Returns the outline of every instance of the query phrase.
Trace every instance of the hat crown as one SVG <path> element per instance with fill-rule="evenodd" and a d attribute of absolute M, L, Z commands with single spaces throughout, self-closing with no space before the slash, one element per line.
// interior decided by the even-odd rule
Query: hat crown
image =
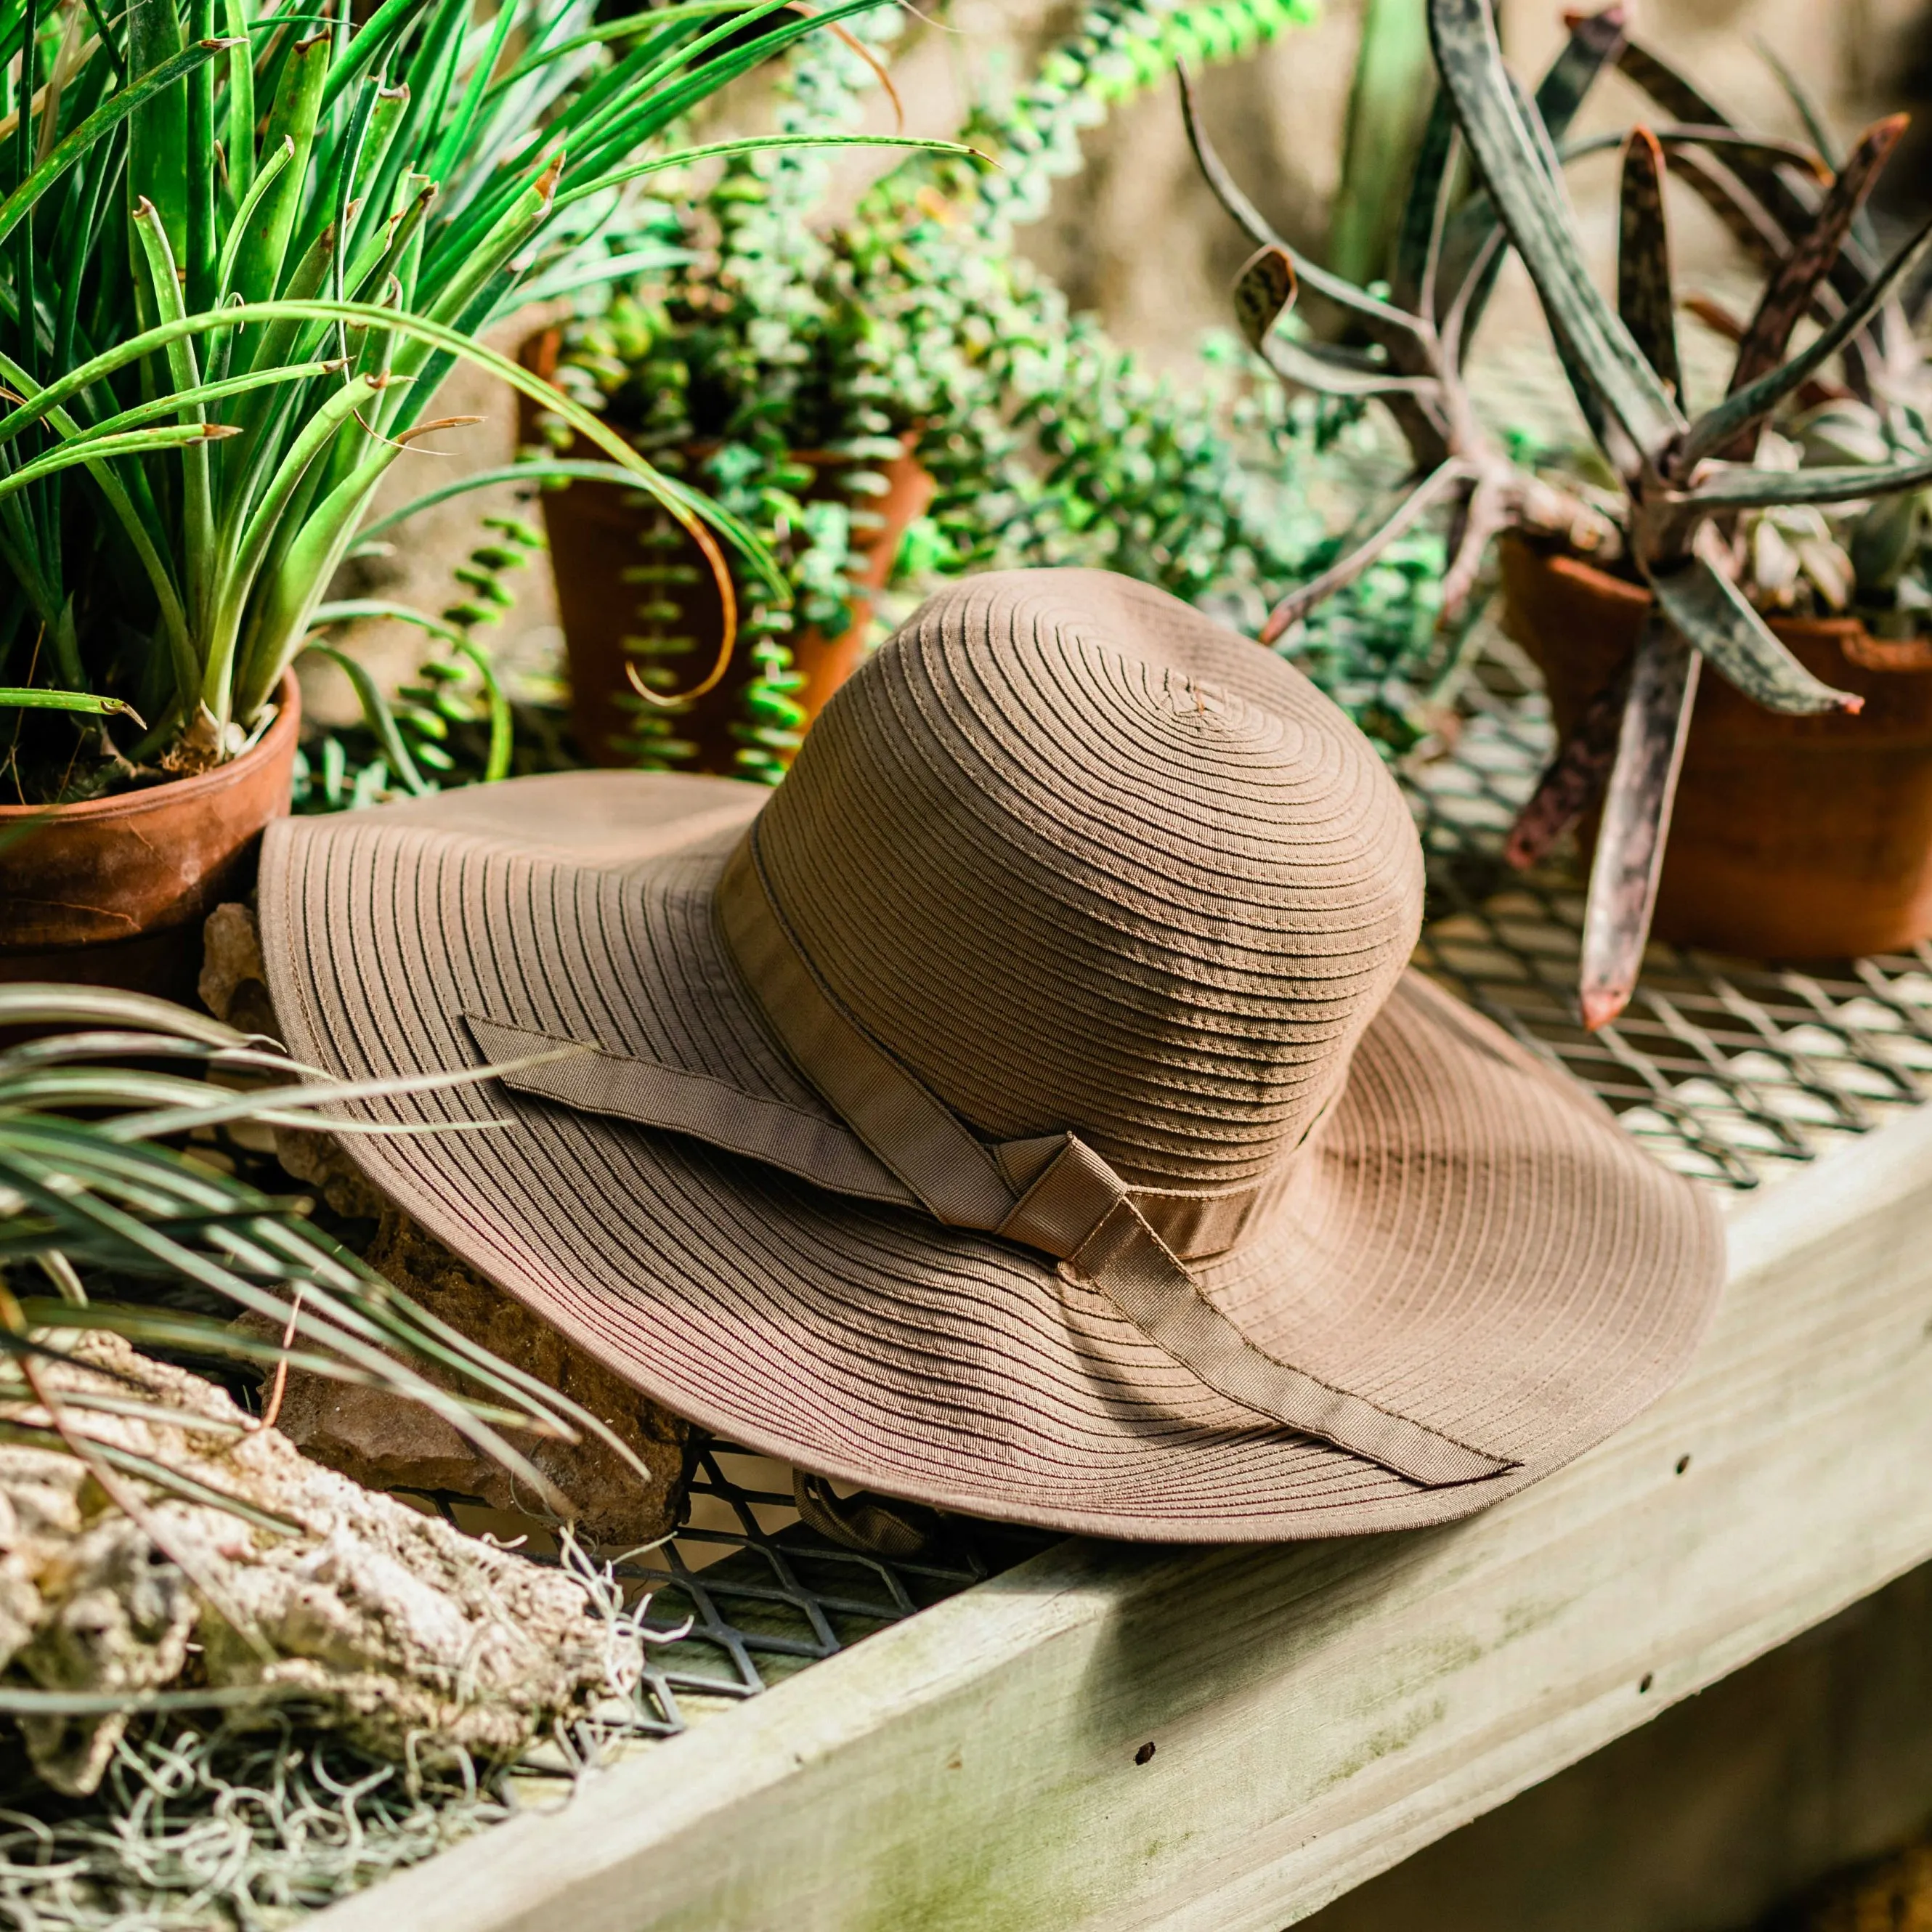
<path fill-rule="evenodd" d="M 934 598 L 850 680 L 826 708 L 758 826 L 766 883 L 812 965 L 852 1016 L 967 1122 L 995 1141 L 1072 1131 L 1136 1185 L 1206 1190 L 1250 1185 L 1301 1140 L 1342 1084 L 1354 1044 L 1398 978 L 1419 931 L 1423 880 L 1419 842 L 1400 793 L 1369 742 L 1300 672 L 1166 594 L 1100 572 L 1056 570 L 980 577 Z"/>

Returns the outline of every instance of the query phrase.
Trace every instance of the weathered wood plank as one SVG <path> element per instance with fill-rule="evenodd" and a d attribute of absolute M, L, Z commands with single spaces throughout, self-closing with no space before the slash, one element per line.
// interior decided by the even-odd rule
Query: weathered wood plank
<path fill-rule="evenodd" d="M 1932 1556 L 1932 1109 L 1902 1120 L 1742 1206 L 1732 1223 L 1732 1286 L 1713 1335 L 1686 1382 L 1643 1418 L 1573 1468 L 1468 1523 L 1414 1534 L 1294 1548 L 1178 1552 L 1074 1543 L 891 1630 L 693 1734 L 605 1774 L 561 1814 L 518 1822 L 323 1916 L 327 1932 L 765 1932 L 1169 1928 L 1181 1932 L 1273 1932 Z"/>

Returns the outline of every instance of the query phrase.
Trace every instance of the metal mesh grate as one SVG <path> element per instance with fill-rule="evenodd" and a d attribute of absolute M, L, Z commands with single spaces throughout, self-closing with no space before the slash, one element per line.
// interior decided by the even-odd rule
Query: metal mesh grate
<path fill-rule="evenodd" d="M 1430 862 L 1430 918 L 1417 960 L 1432 976 L 1609 1102 L 1628 1128 L 1665 1162 L 1696 1177 L 1735 1188 L 1749 1189 L 1922 1101 L 1932 1070 L 1932 950 L 1802 969 L 1736 961 L 1659 943 L 1652 944 L 1636 994 L 1622 1018 L 1593 1036 L 1582 1029 L 1574 1006 L 1584 902 L 1582 880 L 1561 862 L 1523 876 L 1508 870 L 1498 856 L 1504 833 L 1550 754 L 1552 733 L 1534 673 L 1511 646 L 1492 634 L 1460 698 L 1464 726 L 1454 755 L 1415 769 L 1408 782 Z"/>
<path fill-rule="evenodd" d="M 644 1728 L 669 1736 L 707 1712 L 742 1701 L 884 1627 L 988 1577 L 1060 1540 L 1054 1535 L 958 1518 L 947 1519 L 932 1550 L 917 1558 L 889 1560 L 843 1548 L 809 1529 L 796 1517 L 788 1470 L 771 1460 L 707 1441 L 699 1448 L 687 1519 L 674 1538 L 646 1558 L 619 1566 L 620 1579 L 651 1594 L 650 1627 L 665 1632 L 688 1626 L 688 1634 L 649 1653 L 645 1690 L 656 1716 Z"/>

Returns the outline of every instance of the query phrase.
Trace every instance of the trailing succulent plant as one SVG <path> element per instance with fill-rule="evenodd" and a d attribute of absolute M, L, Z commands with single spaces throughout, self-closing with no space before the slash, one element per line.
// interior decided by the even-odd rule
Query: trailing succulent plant
<path fill-rule="evenodd" d="M 1174 61 L 1236 58 L 1310 16 L 1306 0 L 1215 0 L 1192 5 L 1096 0 L 1007 106 L 974 113 L 959 138 L 1000 164 L 988 170 L 953 156 L 915 154 L 891 169 L 839 224 L 825 221 L 822 160 L 811 151 L 746 157 L 710 188 L 674 177 L 650 236 L 681 262 L 640 279 L 566 326 L 557 380 L 668 469 L 696 445 L 688 473 L 756 531 L 780 560 L 794 594 L 790 612 L 750 591 L 746 626 L 758 646 L 736 725 L 740 773 L 776 781 L 797 736 L 789 625 L 843 630 L 884 463 L 910 442 L 938 488 L 896 560 L 899 591 L 971 568 L 1067 562 L 1101 564 L 1146 578 L 1252 628 L 1281 590 L 1326 562 L 1334 546 L 1301 493 L 1302 471 L 1360 415 L 1360 404 L 1287 399 L 1241 349 L 1213 349 L 1193 382 L 1154 378 L 1013 251 L 1015 229 L 1045 213 L 1054 182 L 1082 166 L 1078 134 L 1162 78 Z M 1424 531 L 1385 553 L 1358 593 L 1322 611 L 1300 643 L 1304 661 L 1385 741 L 1404 748 L 1418 734 L 1400 673 L 1428 644 L 1438 539 Z M 850 23 L 862 51 L 821 35 L 794 50 L 781 88 L 780 128 L 805 136 L 852 125 L 898 26 L 884 15 Z M 632 651 L 643 679 L 673 689 L 693 648 L 674 597 L 644 596 Z M 693 754 L 676 718 L 638 703 L 631 754 L 645 765 L 676 765 Z M 664 572 L 687 568 L 676 528 L 665 525 L 638 572 L 646 593 Z M 797 462 L 800 451 L 837 458 L 834 476 Z"/>
<path fill-rule="evenodd" d="M 1621 7 L 1572 20 L 1569 41 L 1532 98 L 1504 65 L 1490 0 L 1428 0 L 1438 86 L 1400 220 L 1388 296 L 1372 293 L 1302 258 L 1270 232 L 1222 166 L 1186 106 L 1202 166 L 1224 204 L 1259 244 L 1235 289 L 1244 330 L 1287 380 L 1326 392 L 1379 396 L 1407 435 L 1420 479 L 1370 543 L 1276 608 L 1263 636 L 1279 635 L 1438 504 L 1450 507 L 1454 541 L 1443 603 L 1451 616 L 1470 603 L 1491 538 L 1510 529 L 1618 567 L 1650 590 L 1652 613 L 1630 662 L 1596 699 L 1542 781 L 1511 842 L 1519 860 L 1544 850 L 1600 795 L 1603 815 L 1586 914 L 1580 995 L 1586 1024 L 1599 1028 L 1619 1014 L 1633 990 L 1651 920 L 1690 708 L 1704 662 L 1759 704 L 1791 715 L 1857 710 L 1860 700 L 1821 683 L 1780 642 L 1744 590 L 1754 518 L 1913 495 L 1932 483 L 1932 460 L 1912 453 L 1799 467 L 1757 460 L 1772 419 L 1835 362 L 1870 394 L 1903 319 L 1892 305 L 1930 228 L 1880 264 L 1868 256 L 1853 230 L 1898 124 L 1881 122 L 1834 173 L 1804 148 L 1742 134 L 1627 36 Z M 1618 495 L 1601 507 L 1514 463 L 1475 414 L 1465 376 L 1468 344 L 1507 247 L 1515 249 L 1537 290 L 1565 373 Z M 1712 409 L 1688 414 L 1678 349 L 1664 196 L 1676 176 L 1739 226 L 1767 208 L 1783 238 L 1759 238 L 1770 273 L 1757 312 L 1745 327 L 1730 392 Z M 1588 86 L 1616 64 L 1673 118 L 1624 142 L 1616 301 L 1606 299 L 1590 278 L 1561 177 L 1561 146 Z M 1354 340 L 1300 339 L 1276 326 L 1301 289 L 1322 297 L 1348 316 Z M 1824 326 L 1794 354 L 1793 332 L 1813 312 Z"/>

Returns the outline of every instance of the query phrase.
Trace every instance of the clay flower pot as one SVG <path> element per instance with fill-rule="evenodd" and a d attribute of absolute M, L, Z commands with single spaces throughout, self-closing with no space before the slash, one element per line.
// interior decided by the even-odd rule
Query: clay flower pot
<path fill-rule="evenodd" d="M 644 539 L 665 521 L 662 512 L 621 485 L 580 480 L 541 497 L 568 660 L 573 733 L 580 754 L 595 764 L 621 767 L 632 761 L 616 746 L 634 722 L 636 701 L 626 675 L 627 640 L 640 632 L 639 607 L 654 597 L 677 607 L 674 632 L 693 641 L 676 665 L 685 682 L 694 683 L 710 670 L 722 633 L 722 608 L 707 564 L 688 538 L 674 549 L 646 549 Z M 907 528 L 931 501 L 934 482 L 913 454 L 909 436 L 898 458 L 877 466 L 887 490 L 865 504 L 881 520 L 853 539 L 856 587 L 847 627 L 835 636 L 805 626 L 784 639 L 804 686 L 792 695 L 811 721 L 864 657 L 874 592 L 884 587 Z M 738 743 L 730 728 L 741 716 L 741 692 L 754 674 L 748 640 L 741 637 L 731 666 L 716 689 L 674 716 L 676 734 L 698 747 L 689 769 L 730 776 Z M 815 482 L 802 493 L 808 499 L 838 498 L 838 473 L 853 467 L 850 459 L 820 451 L 795 451 L 791 459 L 814 472 Z M 548 380 L 554 371 L 559 340 L 554 332 L 530 338 L 519 353 L 526 366 Z M 633 574 L 647 561 L 687 567 L 694 580 L 686 586 L 652 590 L 640 586 Z M 520 399 L 523 440 L 533 439 L 536 411 Z M 574 446 L 568 454 L 600 460 L 602 452 Z"/>
<path fill-rule="evenodd" d="M 194 776 L 67 806 L 0 806 L 0 981 L 46 980 L 119 986 L 177 998 L 191 998 L 201 956 L 201 922 L 216 903 L 245 892 L 261 832 L 269 820 L 287 814 L 300 712 L 298 686 L 290 672 L 278 690 L 277 715 L 257 742 L 238 758 Z"/>
<path fill-rule="evenodd" d="M 1864 698 L 1862 713 L 1796 718 L 1765 711 L 1708 670 L 1700 681 L 1672 818 L 1653 930 L 1660 938 L 1756 958 L 1839 958 L 1906 950 L 1932 934 L 1932 640 L 1876 640 L 1856 620 L 1776 620 L 1772 627 L 1793 654 L 1822 680 Z M 1634 645 L 1651 602 L 1647 592 L 1566 556 L 1545 554 L 1514 538 L 1502 546 L 1506 627 L 1544 673 L 1558 734 L 1566 734 Z M 1594 842 L 1594 817 L 1584 826 L 1586 843 Z"/>

